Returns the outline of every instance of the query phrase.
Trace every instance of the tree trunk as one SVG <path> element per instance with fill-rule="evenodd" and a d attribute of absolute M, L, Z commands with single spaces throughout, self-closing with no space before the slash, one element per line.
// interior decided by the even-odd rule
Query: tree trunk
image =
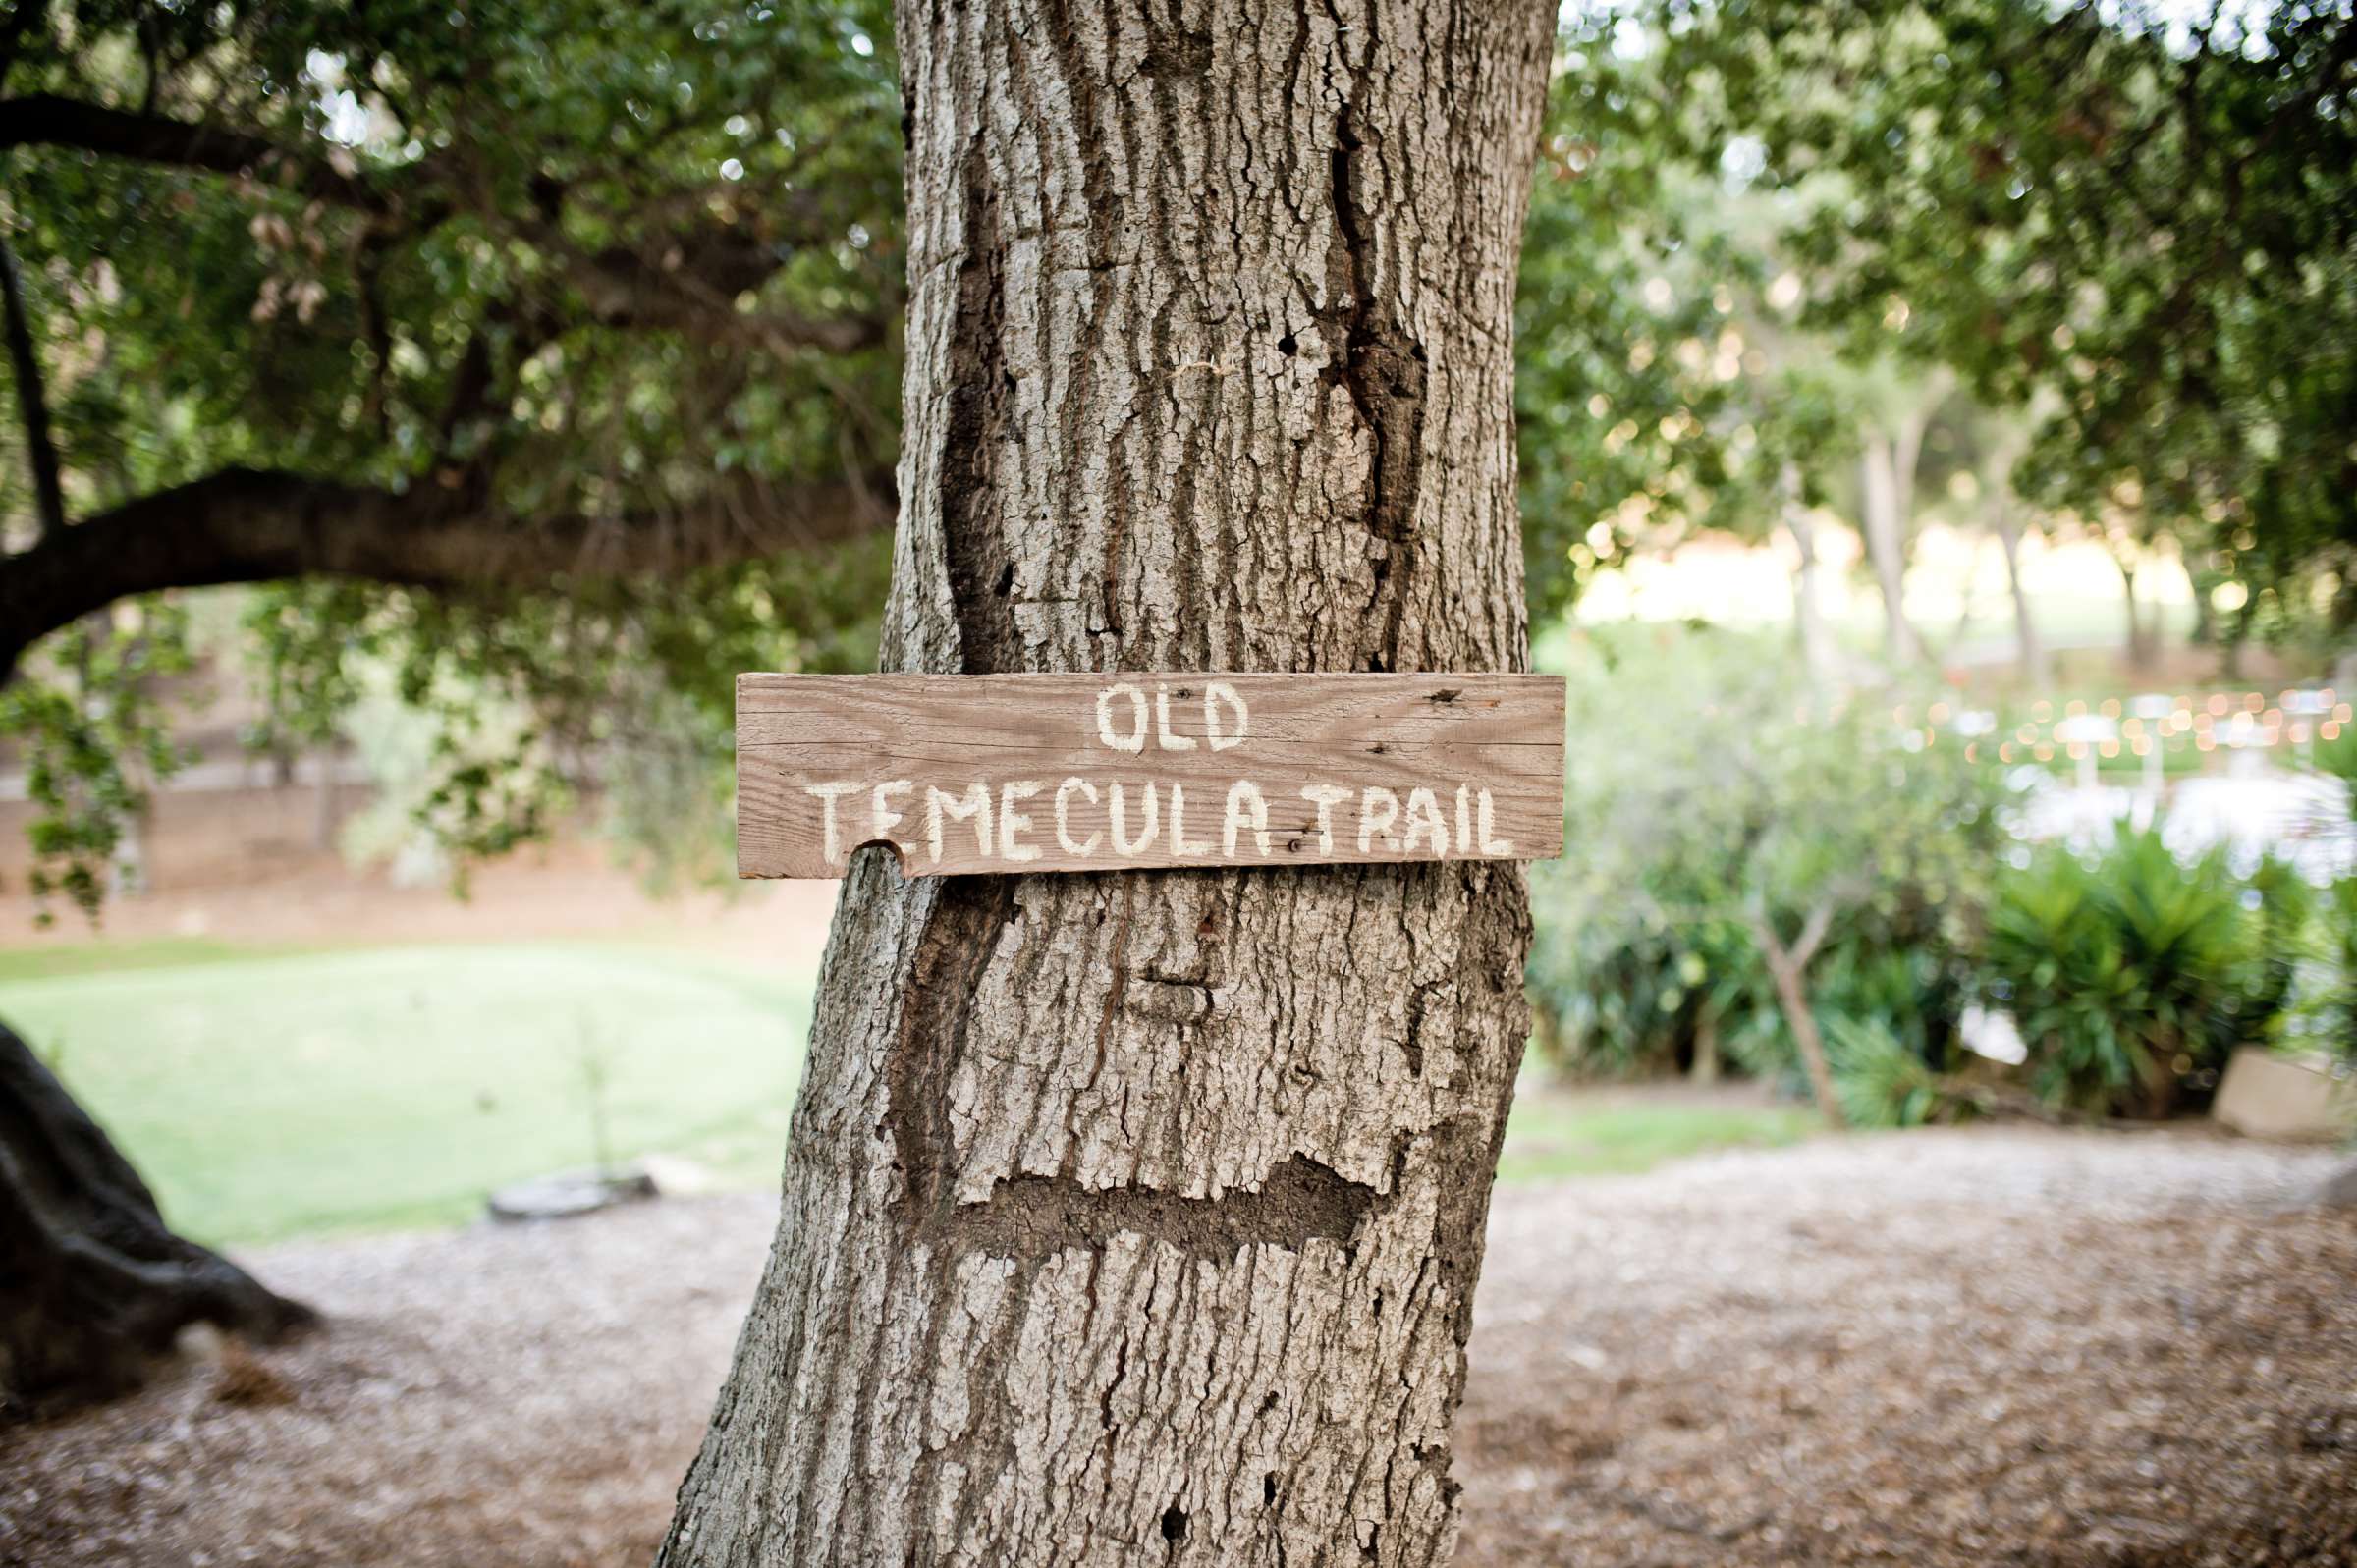
<path fill-rule="evenodd" d="M 337 775 L 340 753 L 332 740 L 317 745 L 312 752 L 319 771 L 316 783 L 312 838 L 314 847 L 323 851 L 335 848 L 341 820 Z"/>
<path fill-rule="evenodd" d="M 1893 509 L 1903 560 L 1905 543 L 1911 531 L 1912 508 L 1923 443 L 1933 416 L 1953 379 L 1942 368 L 1925 388 L 1922 399 L 1895 419 L 1891 442 Z"/>
<path fill-rule="evenodd" d="M 1830 1069 L 1821 1035 L 1808 1002 L 1800 971 L 1788 961 L 1771 953 L 1767 963 L 1788 1027 L 1792 1033 L 1820 1113 L 1829 1125 L 1839 1129 L 1846 1121 Z"/>
<path fill-rule="evenodd" d="M 666 1564 L 1423 1564 L 1446 1558 L 1456 1527 L 1449 1449 L 1497 1150 L 1526 1029 L 1527 898 L 1518 869 L 1480 865 L 900 880 L 887 855 L 859 853 L 839 903 L 787 1165 L 782 1229 L 660 1560 Z M 1413 0 L 1274 12 L 904 4 L 898 14 L 908 123 L 909 304 L 900 529 L 882 659 L 894 671 L 1520 669 L 1527 653 L 1513 475 L 1511 298 L 1555 13 L 1541 4 L 1449 8 Z"/>
<path fill-rule="evenodd" d="M 1821 693 L 1831 695 L 1837 677 L 1837 660 L 1831 631 L 1824 617 L 1821 593 L 1822 567 L 1817 548 L 1817 527 L 1814 515 L 1801 500 L 1798 479 L 1788 463 L 1780 487 L 1783 496 L 1783 519 L 1795 545 L 1797 557 L 1793 587 L 1794 612 L 1805 662 L 1811 680 Z"/>
<path fill-rule="evenodd" d="M 2125 550 L 2114 551 L 2114 559 L 2122 576 L 2126 641 L 2125 658 L 2130 671 L 2141 671 L 2148 665 L 2150 655 L 2148 634 L 2142 616 L 2137 590 L 2138 570 Z"/>
<path fill-rule="evenodd" d="M 0 1399 L 12 1406 L 40 1408 L 118 1393 L 137 1384 L 152 1357 L 168 1350 L 180 1329 L 201 1321 L 268 1342 L 316 1322 L 312 1310 L 275 1295 L 226 1260 L 170 1232 L 139 1176 L 22 1039 L 0 1023 Z"/>
<path fill-rule="evenodd" d="M 1764 911 L 1753 913 L 1750 922 L 1755 940 L 1769 972 L 1783 1015 L 1808 1077 L 1817 1108 L 1829 1126 L 1840 1129 L 1846 1122 L 1820 1032 L 1806 995 L 1805 974 L 1830 927 L 1836 909 L 1829 901 L 1813 908 L 1796 940 L 1787 946 L 1779 936 L 1773 921 Z"/>
<path fill-rule="evenodd" d="M 1692 1056 L 1688 1075 L 1691 1082 L 1700 1085 L 1714 1084 L 1720 1078 L 1722 1065 L 1719 1044 L 1719 1019 L 1717 1009 L 1707 1003 L 1700 1009 L 1694 1028 Z"/>
<path fill-rule="evenodd" d="M 1895 462 L 1891 439 L 1878 429 L 1866 432 L 1861 467 L 1862 491 L 1861 509 L 1863 541 L 1876 575 L 1886 614 L 1887 650 L 1893 663 L 1910 664 L 1921 661 L 1923 647 L 1904 612 L 1905 540 Z"/>
<path fill-rule="evenodd" d="M 2223 633 L 2220 662 L 2220 677 L 2231 682 L 2242 679 L 2242 657 L 2254 627 L 2258 605 L 2257 598 L 2245 598 L 2244 603 L 2234 611 L 2232 619 Z M 2346 685 L 2345 680 L 2335 683 Z"/>
<path fill-rule="evenodd" d="M 2021 526 L 2011 501 L 2001 493 L 1993 500 L 1993 519 L 2003 553 L 2017 628 L 2019 666 L 2023 682 L 2033 687 L 2046 685 L 2050 676 L 2045 651 L 2036 627 L 2034 614 L 2020 568 Z"/>

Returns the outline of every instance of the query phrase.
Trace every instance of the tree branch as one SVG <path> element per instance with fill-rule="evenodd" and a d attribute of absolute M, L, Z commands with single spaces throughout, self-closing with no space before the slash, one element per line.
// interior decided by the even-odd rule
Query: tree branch
<path fill-rule="evenodd" d="M 613 329 L 676 330 L 704 342 L 767 347 L 780 352 L 806 348 L 841 353 L 872 346 L 885 336 L 885 322 L 877 316 L 807 317 L 775 309 L 744 313 L 737 308 L 738 297 L 763 285 L 785 262 L 788 249 L 741 225 L 703 220 L 684 228 L 652 250 L 619 243 L 588 252 L 576 247 L 554 225 L 511 222 L 512 230 L 564 262 L 564 274 L 581 296 L 593 319 Z M 781 204 L 809 227 L 813 238 L 820 220 L 806 200 Z"/>
<path fill-rule="evenodd" d="M 4 306 L 5 334 L 33 481 L 42 539 L 55 535 L 66 526 L 59 462 L 49 422 L 45 388 L 17 257 L 5 241 L 0 239 L 0 306 Z"/>
<path fill-rule="evenodd" d="M 358 210 L 382 213 L 398 209 L 398 198 L 378 183 L 338 170 L 327 158 L 279 143 L 252 131 L 117 109 L 48 93 L 0 100 L 0 149 L 33 145 L 52 146 L 231 176 L 248 175 L 271 180 L 303 196 Z"/>
<path fill-rule="evenodd" d="M 842 540 L 889 524 L 895 501 L 889 474 L 821 482 L 786 490 L 756 486 L 717 493 L 690 506 L 623 515 L 518 518 L 484 507 L 466 486 L 450 491 L 422 484 L 406 491 L 357 486 L 281 471 L 229 468 L 89 517 L 0 563 L 0 684 L 37 638 L 123 597 L 165 589 L 328 575 L 435 589 L 545 589 L 563 581 L 663 576 Z"/>
<path fill-rule="evenodd" d="M 1823 898 L 1809 911 L 1802 928 L 1789 950 L 1789 959 L 1796 970 L 1805 970 L 1810 965 L 1829 931 L 1833 919 L 1837 911 L 1837 900 L 1830 895 Z"/>
<path fill-rule="evenodd" d="M 571 244 L 552 221 L 559 189 L 540 181 L 533 191 L 538 215 L 485 211 L 484 216 L 560 257 L 596 320 L 615 329 L 678 330 L 706 342 L 845 352 L 871 346 L 885 337 L 885 322 L 875 317 L 808 318 L 782 312 L 741 313 L 735 307 L 738 297 L 758 287 L 782 267 L 788 250 L 740 225 L 701 220 L 649 250 L 615 244 L 587 253 Z M 402 218 L 401 228 L 426 231 L 465 207 L 483 207 L 486 202 L 458 189 L 454 173 L 428 163 L 410 165 L 389 179 L 342 171 L 329 158 L 247 130 L 121 110 L 46 93 L 0 100 L 0 150 L 27 145 L 60 147 L 174 167 L 267 180 L 305 197 L 384 219 Z M 767 219 L 791 218 L 804 226 L 800 243 L 824 241 L 819 203 L 811 192 L 783 192 L 763 209 Z"/>
<path fill-rule="evenodd" d="M 844 352 L 871 346 L 884 338 L 885 322 L 875 317 L 807 318 L 780 312 L 740 313 L 735 300 L 772 277 L 786 260 L 787 247 L 740 225 L 702 218 L 648 249 L 617 244 L 586 253 L 569 243 L 554 221 L 563 189 L 543 176 L 532 184 L 533 212 L 499 210 L 480 191 L 468 191 L 455 170 L 430 159 L 380 176 L 340 168 L 332 157 L 250 130 L 118 109 L 49 93 L 0 100 L 0 150 L 36 144 L 267 182 L 309 199 L 353 210 L 415 233 L 468 208 L 564 259 L 566 274 L 586 299 L 593 318 L 615 329 L 678 330 L 707 342 Z M 764 218 L 800 225 L 795 243 L 819 243 L 828 239 L 821 204 L 813 191 L 782 191 L 764 205 Z"/>

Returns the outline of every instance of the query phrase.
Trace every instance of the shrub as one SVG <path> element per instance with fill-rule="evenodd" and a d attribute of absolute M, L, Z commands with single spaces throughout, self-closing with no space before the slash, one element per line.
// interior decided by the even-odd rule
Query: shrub
<path fill-rule="evenodd" d="M 2155 832 L 2122 825 L 2099 857 L 2081 859 L 2059 845 L 2036 850 L 2026 866 L 2000 880 L 1988 918 L 1983 976 L 1996 999 L 2013 1008 L 2028 1054 L 2024 1066 L 2033 1092 L 2049 1105 L 2088 1112 L 2165 1115 L 2209 1092 L 2234 1045 L 2270 1038 L 2289 999 L 2289 954 L 2306 916 L 2308 889 L 2283 867 L 2267 862 L 2249 878 L 2235 876 L 2223 847 L 2182 863 Z"/>
<path fill-rule="evenodd" d="M 1733 1064 L 1767 1076 L 1798 1077 L 1795 1043 L 1763 958 L 1764 930 L 1787 945 L 1816 918 L 1824 937 L 1803 964 L 1813 1017 L 1872 1019 L 1929 1063 L 1942 1063 L 1967 985 L 1964 963 L 1999 842 L 2002 783 L 1951 737 L 1931 743 L 1893 723 L 1891 695 L 1834 702 L 1815 689 L 1783 641 L 1701 627 L 1622 626 L 1587 632 L 1570 649 L 1565 857 L 1533 870 L 1538 934 L 1528 975 L 1545 1048 L 1560 1067 L 1609 1077 L 1685 1067 L 1716 1040 Z"/>
<path fill-rule="evenodd" d="M 1869 1127 L 1914 1126 L 1931 1119 L 1948 1103 L 1945 1078 L 1926 1057 L 1923 1050 L 1900 1039 L 1885 1018 L 1836 1014 L 1826 1024 L 1827 1046 L 1845 1118 L 1851 1125 Z"/>
<path fill-rule="evenodd" d="M 2322 902 L 2323 949 L 2319 987 L 2318 1032 L 2329 1050 L 2340 1059 L 2357 1066 L 2357 875 L 2336 880 Z"/>

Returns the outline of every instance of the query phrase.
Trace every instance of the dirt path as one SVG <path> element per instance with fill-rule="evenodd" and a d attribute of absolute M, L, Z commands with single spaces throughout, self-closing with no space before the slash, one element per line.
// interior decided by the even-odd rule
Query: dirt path
<path fill-rule="evenodd" d="M 1497 1205 L 1456 1468 L 1467 1488 L 1462 1564 L 2020 1563 L 2025 1564 L 2357 1564 L 2357 1215 L 2285 1207 L 2333 1158 L 2189 1136 L 1982 1132 L 1860 1138 L 1705 1160 L 1641 1177 L 1506 1190 Z M 257 1260 L 270 1279 L 337 1315 L 333 1333 L 241 1371 L 198 1361 L 132 1402 L 0 1438 L 0 1564 L 616 1565 L 645 1562 L 701 1427 L 772 1225 L 761 1199 L 672 1201 L 566 1225 L 284 1247 Z"/>

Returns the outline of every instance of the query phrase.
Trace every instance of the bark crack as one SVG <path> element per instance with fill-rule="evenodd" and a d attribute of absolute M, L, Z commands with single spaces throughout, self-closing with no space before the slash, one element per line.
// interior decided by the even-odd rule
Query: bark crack
<path fill-rule="evenodd" d="M 1216 1198 L 1190 1198 L 1135 1184 L 1094 1189 L 1068 1177 L 1023 1176 L 1000 1181 L 988 1200 L 955 1217 L 956 1248 L 1036 1263 L 1072 1248 L 1101 1253 L 1119 1234 L 1133 1234 L 1171 1246 L 1192 1258 L 1229 1263 L 1247 1247 L 1265 1245 L 1299 1253 L 1316 1238 L 1346 1247 L 1365 1218 L 1387 1207 L 1396 1197 L 1344 1177 L 1326 1164 L 1297 1154 L 1274 1168 L 1257 1191 L 1232 1190 Z"/>
<path fill-rule="evenodd" d="M 958 267 L 957 315 L 949 348 L 946 436 L 940 466 L 941 513 L 951 523 L 944 531 L 948 583 L 959 630 L 961 668 L 967 673 L 997 673 L 1020 668 L 1020 642 L 1011 603 L 1014 567 L 997 510 L 1001 497 L 999 460 L 1013 421 L 1013 386 L 1005 351 L 1006 283 L 999 195 L 978 136 L 962 160 L 963 250 Z"/>
<path fill-rule="evenodd" d="M 1399 667 L 1399 637 L 1418 553 L 1416 506 L 1422 480 L 1422 450 L 1428 375 L 1426 347 L 1406 329 L 1377 285 L 1375 259 L 1378 243 L 1372 213 L 1360 204 L 1357 189 L 1370 151 L 1355 117 L 1354 101 L 1365 96 L 1377 45 L 1370 15 L 1363 52 L 1336 121 L 1330 167 L 1333 234 L 1328 256 L 1329 301 L 1321 320 L 1342 351 L 1320 373 L 1323 380 L 1343 390 L 1370 444 L 1369 468 L 1359 525 L 1385 548 L 1376 568 L 1369 613 L 1388 598 L 1371 666 L 1382 671 Z"/>
<path fill-rule="evenodd" d="M 901 1030 L 886 1063 L 887 1109 L 878 1133 L 891 1137 L 903 1186 L 896 1203 L 905 1234 L 915 1237 L 948 1206 L 955 1188 L 955 1152 L 942 1096 L 964 1045 L 977 991 L 996 946 L 996 934 L 1014 909 L 1014 878 L 979 876 L 945 879 L 917 940 Z"/>

